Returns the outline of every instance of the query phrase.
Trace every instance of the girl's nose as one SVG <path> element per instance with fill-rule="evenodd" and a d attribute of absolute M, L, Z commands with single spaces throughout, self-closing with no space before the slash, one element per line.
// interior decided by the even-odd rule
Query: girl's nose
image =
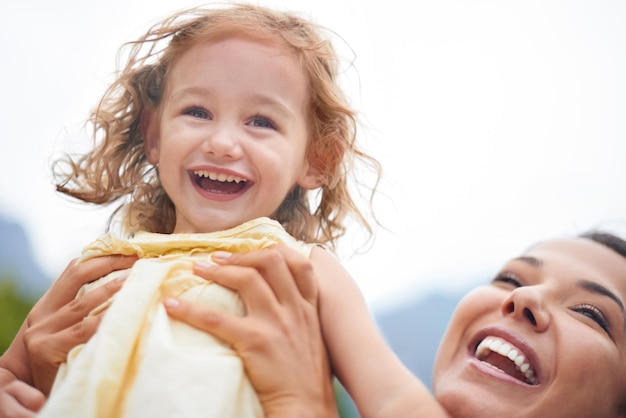
<path fill-rule="evenodd" d="M 501 311 L 504 316 L 509 316 L 515 319 L 526 323 L 532 327 L 538 332 L 543 332 L 550 326 L 551 317 L 545 305 L 545 300 L 537 286 L 525 286 L 514 289 L 509 295 L 501 304 Z"/>
<path fill-rule="evenodd" d="M 207 154 L 222 158 L 228 158 L 235 159 L 240 157 L 242 153 L 240 139 L 240 134 L 235 128 L 227 126 L 224 124 L 215 124 L 208 132 L 202 146 L 202 151 Z"/>

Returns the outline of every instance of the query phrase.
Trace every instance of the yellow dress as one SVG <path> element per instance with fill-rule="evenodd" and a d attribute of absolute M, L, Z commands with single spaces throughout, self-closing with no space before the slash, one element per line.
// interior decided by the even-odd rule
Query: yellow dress
<path fill-rule="evenodd" d="M 267 247 L 277 243 L 287 244 L 308 256 L 312 246 L 293 239 L 276 221 L 260 217 L 230 230 L 204 234 L 156 234 L 143 232 L 128 240 L 121 240 L 110 234 L 105 235 L 85 248 L 83 259 L 112 254 L 138 255 L 140 259 L 134 264 L 122 289 L 109 301 L 92 313 L 108 309 L 97 332 L 87 344 L 75 347 L 59 370 L 49 398 L 39 416 L 59 418 L 174 417 L 200 417 L 231 418 L 263 417 L 263 411 L 256 394 L 245 373 L 242 362 L 235 351 L 219 339 L 179 321 L 169 318 L 162 304 L 163 299 L 170 296 L 189 300 L 214 309 L 240 315 L 245 314 L 245 307 L 236 293 L 192 274 L 193 261 L 209 261 L 212 251 L 246 252 Z M 119 276 L 122 272 L 115 272 L 81 288 L 80 295 Z"/>

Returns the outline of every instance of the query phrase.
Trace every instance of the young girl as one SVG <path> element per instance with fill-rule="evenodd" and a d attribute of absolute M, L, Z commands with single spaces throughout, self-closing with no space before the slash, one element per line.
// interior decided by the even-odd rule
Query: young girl
<path fill-rule="evenodd" d="M 369 229 L 349 192 L 347 177 L 357 159 L 377 168 L 376 161 L 358 149 L 355 140 L 355 117 L 337 83 L 337 58 L 332 47 L 314 24 L 291 14 L 248 5 L 197 10 L 178 13 L 156 25 L 131 45 L 129 60 L 92 115 L 97 146 L 77 161 L 69 159 L 57 190 L 89 203 L 103 204 L 125 199 L 113 220 L 119 222 L 127 240 L 108 234 L 88 247 L 84 259 L 116 253 L 140 256 L 121 291 L 101 309 L 108 309 L 97 335 L 88 343 L 71 351 L 41 416 L 198 416 L 260 416 L 263 412 L 232 349 L 212 337 L 168 318 L 162 305 L 165 297 L 175 296 L 243 315 L 243 308 L 235 294 L 194 277 L 191 264 L 199 259 L 208 261 L 214 251 L 245 252 L 282 242 L 309 256 L 320 282 L 320 319 L 333 370 L 365 416 L 405 416 L 413 409 L 412 387 L 419 384 L 385 344 L 355 283 L 332 255 L 318 245 L 333 246 L 345 230 L 346 217 L 353 216 Z M 107 275 L 95 287 L 113 278 Z"/>

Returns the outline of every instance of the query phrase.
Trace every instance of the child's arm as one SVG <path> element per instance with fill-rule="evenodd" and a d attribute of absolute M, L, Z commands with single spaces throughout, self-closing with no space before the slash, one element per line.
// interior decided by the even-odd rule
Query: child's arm
<path fill-rule="evenodd" d="M 372 318 L 360 290 L 347 272 L 334 256 L 319 248 L 314 248 L 310 258 L 320 283 L 320 299 L 319 304 L 321 323 L 324 338 L 329 351 L 333 368 L 335 373 L 353 399 L 362 417 L 444 417 L 448 416 L 422 382 L 405 367 L 386 343 Z"/>

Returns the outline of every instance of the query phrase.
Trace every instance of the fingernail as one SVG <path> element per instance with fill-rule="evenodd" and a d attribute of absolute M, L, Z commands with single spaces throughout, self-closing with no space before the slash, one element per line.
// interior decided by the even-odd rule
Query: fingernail
<path fill-rule="evenodd" d="M 215 264 L 205 261 L 196 261 L 195 264 L 196 267 L 204 270 L 212 268 L 214 265 Z"/>
<path fill-rule="evenodd" d="M 169 298 L 164 299 L 163 304 L 168 308 L 176 308 L 180 305 L 180 301 L 176 299 L 167 297 Z"/>
<path fill-rule="evenodd" d="M 216 251 L 212 253 L 212 259 L 222 260 L 226 260 L 232 256 L 232 253 L 225 251 Z"/>
<path fill-rule="evenodd" d="M 127 272 L 123 274 L 116 279 L 116 281 L 121 282 L 125 281 L 128 277 L 129 273 Z"/>

